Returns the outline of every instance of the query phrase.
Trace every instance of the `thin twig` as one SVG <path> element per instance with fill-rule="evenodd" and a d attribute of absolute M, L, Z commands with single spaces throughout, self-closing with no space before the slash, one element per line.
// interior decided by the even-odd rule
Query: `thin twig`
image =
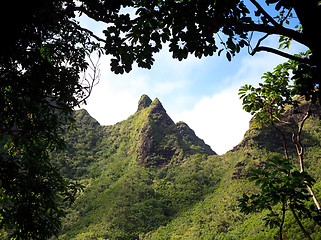
<path fill-rule="evenodd" d="M 287 15 L 280 21 L 280 25 L 283 25 L 283 23 L 290 15 L 292 10 L 293 10 L 292 6 L 288 11 Z"/>
<path fill-rule="evenodd" d="M 87 94 L 78 102 L 78 106 L 79 105 L 84 102 L 88 99 L 92 92 L 93 87 L 97 85 L 100 81 L 100 76 L 101 76 L 99 67 L 100 65 L 99 60 L 100 62 L 100 58 L 99 57 L 96 63 L 94 63 L 90 56 L 88 56 L 89 62 L 90 62 L 89 67 L 92 72 L 92 74 L 85 72 L 84 73 L 82 81 L 83 88 L 86 92 Z M 87 78 L 87 74 L 89 75 L 89 79 Z"/>
<path fill-rule="evenodd" d="M 254 46 L 254 50 L 249 44 L 249 48 L 251 48 L 251 51 L 249 51 L 249 54 L 253 56 L 256 52 L 256 49 L 260 46 L 261 42 L 267 38 L 270 34 L 268 33 L 266 34 L 261 38 L 259 39 L 255 47 Z"/>

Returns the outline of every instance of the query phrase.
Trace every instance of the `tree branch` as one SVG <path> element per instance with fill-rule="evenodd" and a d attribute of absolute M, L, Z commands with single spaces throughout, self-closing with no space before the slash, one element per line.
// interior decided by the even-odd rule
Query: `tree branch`
<path fill-rule="evenodd" d="M 261 51 L 265 51 L 268 52 L 273 53 L 280 56 L 293 60 L 303 63 L 306 63 L 311 64 L 311 61 L 309 59 L 297 57 L 287 53 L 281 51 L 270 47 L 261 46 L 257 46 L 259 47 L 254 48 L 251 54 L 252 56 L 256 53 Z"/>
<path fill-rule="evenodd" d="M 93 87 L 97 85 L 100 81 L 100 71 L 99 67 L 100 65 L 99 63 L 100 57 L 95 64 L 92 60 L 90 56 L 88 56 L 90 63 L 89 67 L 92 72 L 92 74 L 88 73 L 89 72 L 84 72 L 83 78 L 81 84 L 82 86 L 83 84 L 83 88 L 86 93 L 84 97 L 83 98 L 79 100 L 77 104 L 80 105 L 81 103 L 85 103 L 87 99 L 88 99 L 92 92 Z M 89 79 L 87 78 L 87 74 L 89 75 Z"/>
<path fill-rule="evenodd" d="M 307 42 L 306 41 L 303 36 L 303 34 L 294 30 L 290 29 L 284 27 L 279 25 L 277 26 L 273 26 L 261 24 L 249 23 L 231 22 L 231 25 L 233 25 L 238 28 L 246 32 L 254 31 L 259 32 L 271 34 L 275 34 L 279 35 L 286 36 L 306 46 L 308 46 Z"/>
<path fill-rule="evenodd" d="M 258 48 L 263 40 L 265 40 L 270 34 L 267 33 L 267 34 L 263 36 L 263 37 L 259 39 L 254 49 L 251 47 L 250 42 L 252 40 L 249 40 L 249 45 L 248 47 L 249 51 L 248 49 L 249 54 L 253 56 L 255 54 L 254 50 Z M 251 48 L 251 52 L 250 50 Z"/>
<path fill-rule="evenodd" d="M 280 21 L 280 25 L 283 25 L 284 21 L 289 17 L 293 8 L 291 7 L 288 11 L 287 15 Z"/>
<path fill-rule="evenodd" d="M 301 141 L 301 134 L 304 124 L 306 121 L 311 115 L 311 103 L 310 101 L 307 112 L 302 121 L 299 127 L 296 140 L 295 141 L 297 152 L 298 155 L 300 160 L 300 168 L 301 172 L 304 172 L 303 155 L 303 147 Z"/>
<path fill-rule="evenodd" d="M 94 34 L 91 30 L 87 29 L 82 27 L 76 23 L 72 21 L 65 21 L 71 24 L 76 28 L 87 33 L 92 37 L 96 39 L 97 41 L 101 42 L 106 43 L 106 40 L 103 39 Z"/>
<path fill-rule="evenodd" d="M 306 230 L 304 226 L 302 224 L 299 218 L 292 207 L 291 203 L 289 203 L 289 207 L 293 215 L 301 230 L 303 232 L 307 239 L 312 240 L 311 236 L 310 235 Z"/>
<path fill-rule="evenodd" d="M 250 0 L 253 5 L 255 5 L 256 8 L 267 18 L 270 22 L 271 23 L 275 26 L 281 27 L 281 25 L 277 22 L 274 20 L 274 18 L 269 15 L 263 8 L 256 0 Z"/>
<path fill-rule="evenodd" d="M 98 22 L 104 22 L 108 24 L 113 22 L 112 21 L 112 20 L 108 18 L 103 18 L 99 17 L 94 14 L 93 14 L 85 8 L 83 7 L 78 6 L 80 7 L 78 7 L 77 6 L 73 7 L 73 9 L 74 11 L 78 11 L 85 14 L 90 18 L 93 19 Z"/>

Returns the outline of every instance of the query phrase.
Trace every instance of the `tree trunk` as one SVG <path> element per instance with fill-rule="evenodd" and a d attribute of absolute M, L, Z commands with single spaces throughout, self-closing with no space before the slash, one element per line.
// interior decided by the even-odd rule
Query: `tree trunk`
<path fill-rule="evenodd" d="M 298 0 L 293 0 L 293 7 L 295 11 L 302 26 L 303 32 L 303 38 L 306 45 L 312 52 L 312 60 L 314 65 L 317 66 L 317 70 L 316 79 L 314 79 L 315 83 L 321 85 L 321 30 L 320 32 L 321 26 L 321 6 L 318 5 L 318 1 L 312 0 L 304 0 L 306 1 Z M 318 92 L 318 99 L 321 107 L 321 92 L 319 87 Z"/>
<path fill-rule="evenodd" d="M 312 240 L 311 236 L 310 235 L 306 230 L 302 224 L 300 220 L 295 212 L 292 208 L 291 203 L 289 203 L 289 207 L 294 217 L 302 232 L 303 232 L 307 239 Z"/>

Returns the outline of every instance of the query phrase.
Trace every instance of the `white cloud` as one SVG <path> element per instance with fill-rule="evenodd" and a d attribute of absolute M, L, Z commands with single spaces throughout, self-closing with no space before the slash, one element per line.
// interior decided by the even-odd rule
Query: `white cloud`
<path fill-rule="evenodd" d="M 93 88 L 91 95 L 87 101 L 87 105 L 81 106 L 84 108 L 96 119 L 103 125 L 109 125 L 114 124 L 127 118 L 137 110 L 137 103 L 140 97 L 140 90 L 144 91 L 149 89 L 149 84 L 144 76 L 130 74 L 126 75 L 116 75 L 110 71 L 109 59 L 104 56 L 101 60 L 100 70 L 101 68 L 101 78 L 99 84 Z"/>
<path fill-rule="evenodd" d="M 242 110 L 241 102 L 238 98 L 236 89 L 230 89 L 222 92 L 211 97 L 206 97 L 196 104 L 193 110 L 185 112 L 175 115 L 175 118 L 183 119 L 196 133 L 199 137 L 205 140 L 205 142 L 211 146 L 213 150 L 220 154 L 224 153 L 239 143 L 248 127 L 248 123 L 251 117 L 249 114 Z"/>
<path fill-rule="evenodd" d="M 285 60 L 272 54 L 261 54 L 254 57 L 246 56 L 240 62 L 239 69 L 235 75 L 228 76 L 223 81 L 230 83 L 230 86 L 219 93 L 214 94 L 209 97 L 204 97 L 199 100 L 192 110 L 171 114 L 174 116 L 175 122 L 181 120 L 186 122 L 196 133 L 201 138 L 208 144 L 219 154 L 222 154 L 230 150 L 239 143 L 243 138 L 244 134 L 249 127 L 249 120 L 251 119 L 251 115 L 242 109 L 242 103 L 238 95 L 238 90 L 244 83 L 255 85 L 262 81 L 261 77 L 264 72 L 272 70 L 278 64 Z"/>

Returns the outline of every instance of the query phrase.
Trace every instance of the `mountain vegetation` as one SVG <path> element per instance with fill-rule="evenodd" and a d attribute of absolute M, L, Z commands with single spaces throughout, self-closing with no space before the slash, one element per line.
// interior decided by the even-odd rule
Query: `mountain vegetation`
<path fill-rule="evenodd" d="M 152 100 L 144 94 L 139 101 L 137 111 L 126 120 L 111 126 L 102 126 L 84 110 L 74 112 L 76 130 L 63 134 L 67 144 L 67 150 L 53 153 L 52 158 L 64 177 L 83 185 L 83 191 L 79 192 L 75 204 L 68 208 L 59 239 L 267 239 L 279 239 L 279 229 L 266 227 L 266 219 L 270 211 L 265 210 L 248 214 L 241 212 L 239 200 L 243 194 L 259 193 L 259 187 L 248 181 L 252 169 L 264 166 L 267 159 L 283 156 L 282 143 L 278 131 L 268 126 L 260 128 L 250 123 L 250 128 L 246 133 L 242 142 L 229 152 L 219 156 L 183 122 L 174 123 L 168 115 L 158 99 Z M 315 107 L 312 115 L 307 121 L 302 134 L 303 143 L 306 149 L 306 169 L 315 180 L 314 189 L 318 198 L 321 199 L 321 164 L 320 160 L 321 124 L 319 116 L 319 108 Z M 287 212 L 282 232 L 283 239 L 303 239 L 304 237 L 291 214 Z M 302 222 L 313 239 L 320 239 L 321 227 L 311 218 L 300 216 Z M 284 116 L 295 116 L 298 124 L 301 120 L 300 113 L 292 114 L 294 109 L 288 109 Z M 277 204 L 272 208 L 276 213 L 281 211 L 281 205 Z M 295 147 L 290 145 L 290 156 L 295 153 Z M 303 203 L 311 206 L 312 198 Z M 294 168 L 299 169 L 298 165 L 293 161 Z M 304 101 L 300 107 L 304 108 Z"/>

